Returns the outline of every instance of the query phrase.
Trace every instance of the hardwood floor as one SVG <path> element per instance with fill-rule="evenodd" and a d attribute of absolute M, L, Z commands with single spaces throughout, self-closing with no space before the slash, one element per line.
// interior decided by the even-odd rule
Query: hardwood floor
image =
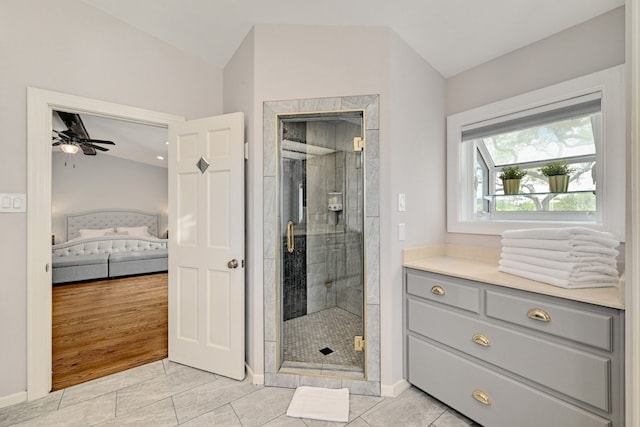
<path fill-rule="evenodd" d="M 52 380 L 53 390 L 57 390 L 167 357 L 168 335 L 168 274 L 157 274 L 58 286 L 53 287 L 52 350 Z"/>

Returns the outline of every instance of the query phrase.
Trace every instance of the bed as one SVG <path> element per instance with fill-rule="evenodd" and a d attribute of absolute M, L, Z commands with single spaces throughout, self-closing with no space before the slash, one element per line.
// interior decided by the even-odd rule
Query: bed
<path fill-rule="evenodd" d="M 140 211 L 128 210 L 100 210 L 74 214 L 67 216 L 67 241 L 60 244 L 52 245 L 52 283 L 56 284 L 162 272 L 168 270 L 168 240 L 159 237 L 159 215 Z"/>

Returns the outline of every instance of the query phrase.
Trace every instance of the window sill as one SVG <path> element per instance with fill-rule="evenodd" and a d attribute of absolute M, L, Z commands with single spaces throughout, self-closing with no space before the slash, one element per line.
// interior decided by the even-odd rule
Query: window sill
<path fill-rule="evenodd" d="M 595 189 L 593 190 L 583 190 L 560 192 L 549 192 L 529 193 L 507 194 L 500 193 L 496 194 L 492 194 L 484 196 L 484 199 L 491 200 L 495 198 L 512 197 L 524 197 L 541 196 L 545 197 L 550 195 L 557 196 L 567 195 L 574 194 L 584 194 L 591 193 L 595 195 Z"/>

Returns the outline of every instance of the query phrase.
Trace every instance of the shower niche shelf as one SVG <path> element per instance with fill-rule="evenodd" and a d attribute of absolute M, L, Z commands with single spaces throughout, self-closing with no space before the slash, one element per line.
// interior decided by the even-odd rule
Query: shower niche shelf
<path fill-rule="evenodd" d="M 343 210 L 343 193 L 341 192 L 331 192 L 329 193 L 328 194 L 328 210 L 331 211 L 335 212 L 339 212 Z"/>

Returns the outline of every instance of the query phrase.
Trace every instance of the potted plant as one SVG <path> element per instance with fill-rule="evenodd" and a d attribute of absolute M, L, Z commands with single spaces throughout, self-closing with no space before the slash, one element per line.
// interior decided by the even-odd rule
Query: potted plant
<path fill-rule="evenodd" d="M 508 166 L 503 168 L 501 172 L 498 176 L 503 182 L 504 193 L 510 195 L 515 194 L 519 194 L 520 186 L 520 182 L 521 178 L 525 176 L 527 172 L 523 170 L 518 166 Z"/>
<path fill-rule="evenodd" d="M 569 180 L 569 176 L 575 169 L 569 167 L 569 165 L 564 161 L 551 161 L 539 169 L 542 174 L 548 177 L 549 185 L 549 191 L 552 193 L 560 193 L 567 192 Z"/>

